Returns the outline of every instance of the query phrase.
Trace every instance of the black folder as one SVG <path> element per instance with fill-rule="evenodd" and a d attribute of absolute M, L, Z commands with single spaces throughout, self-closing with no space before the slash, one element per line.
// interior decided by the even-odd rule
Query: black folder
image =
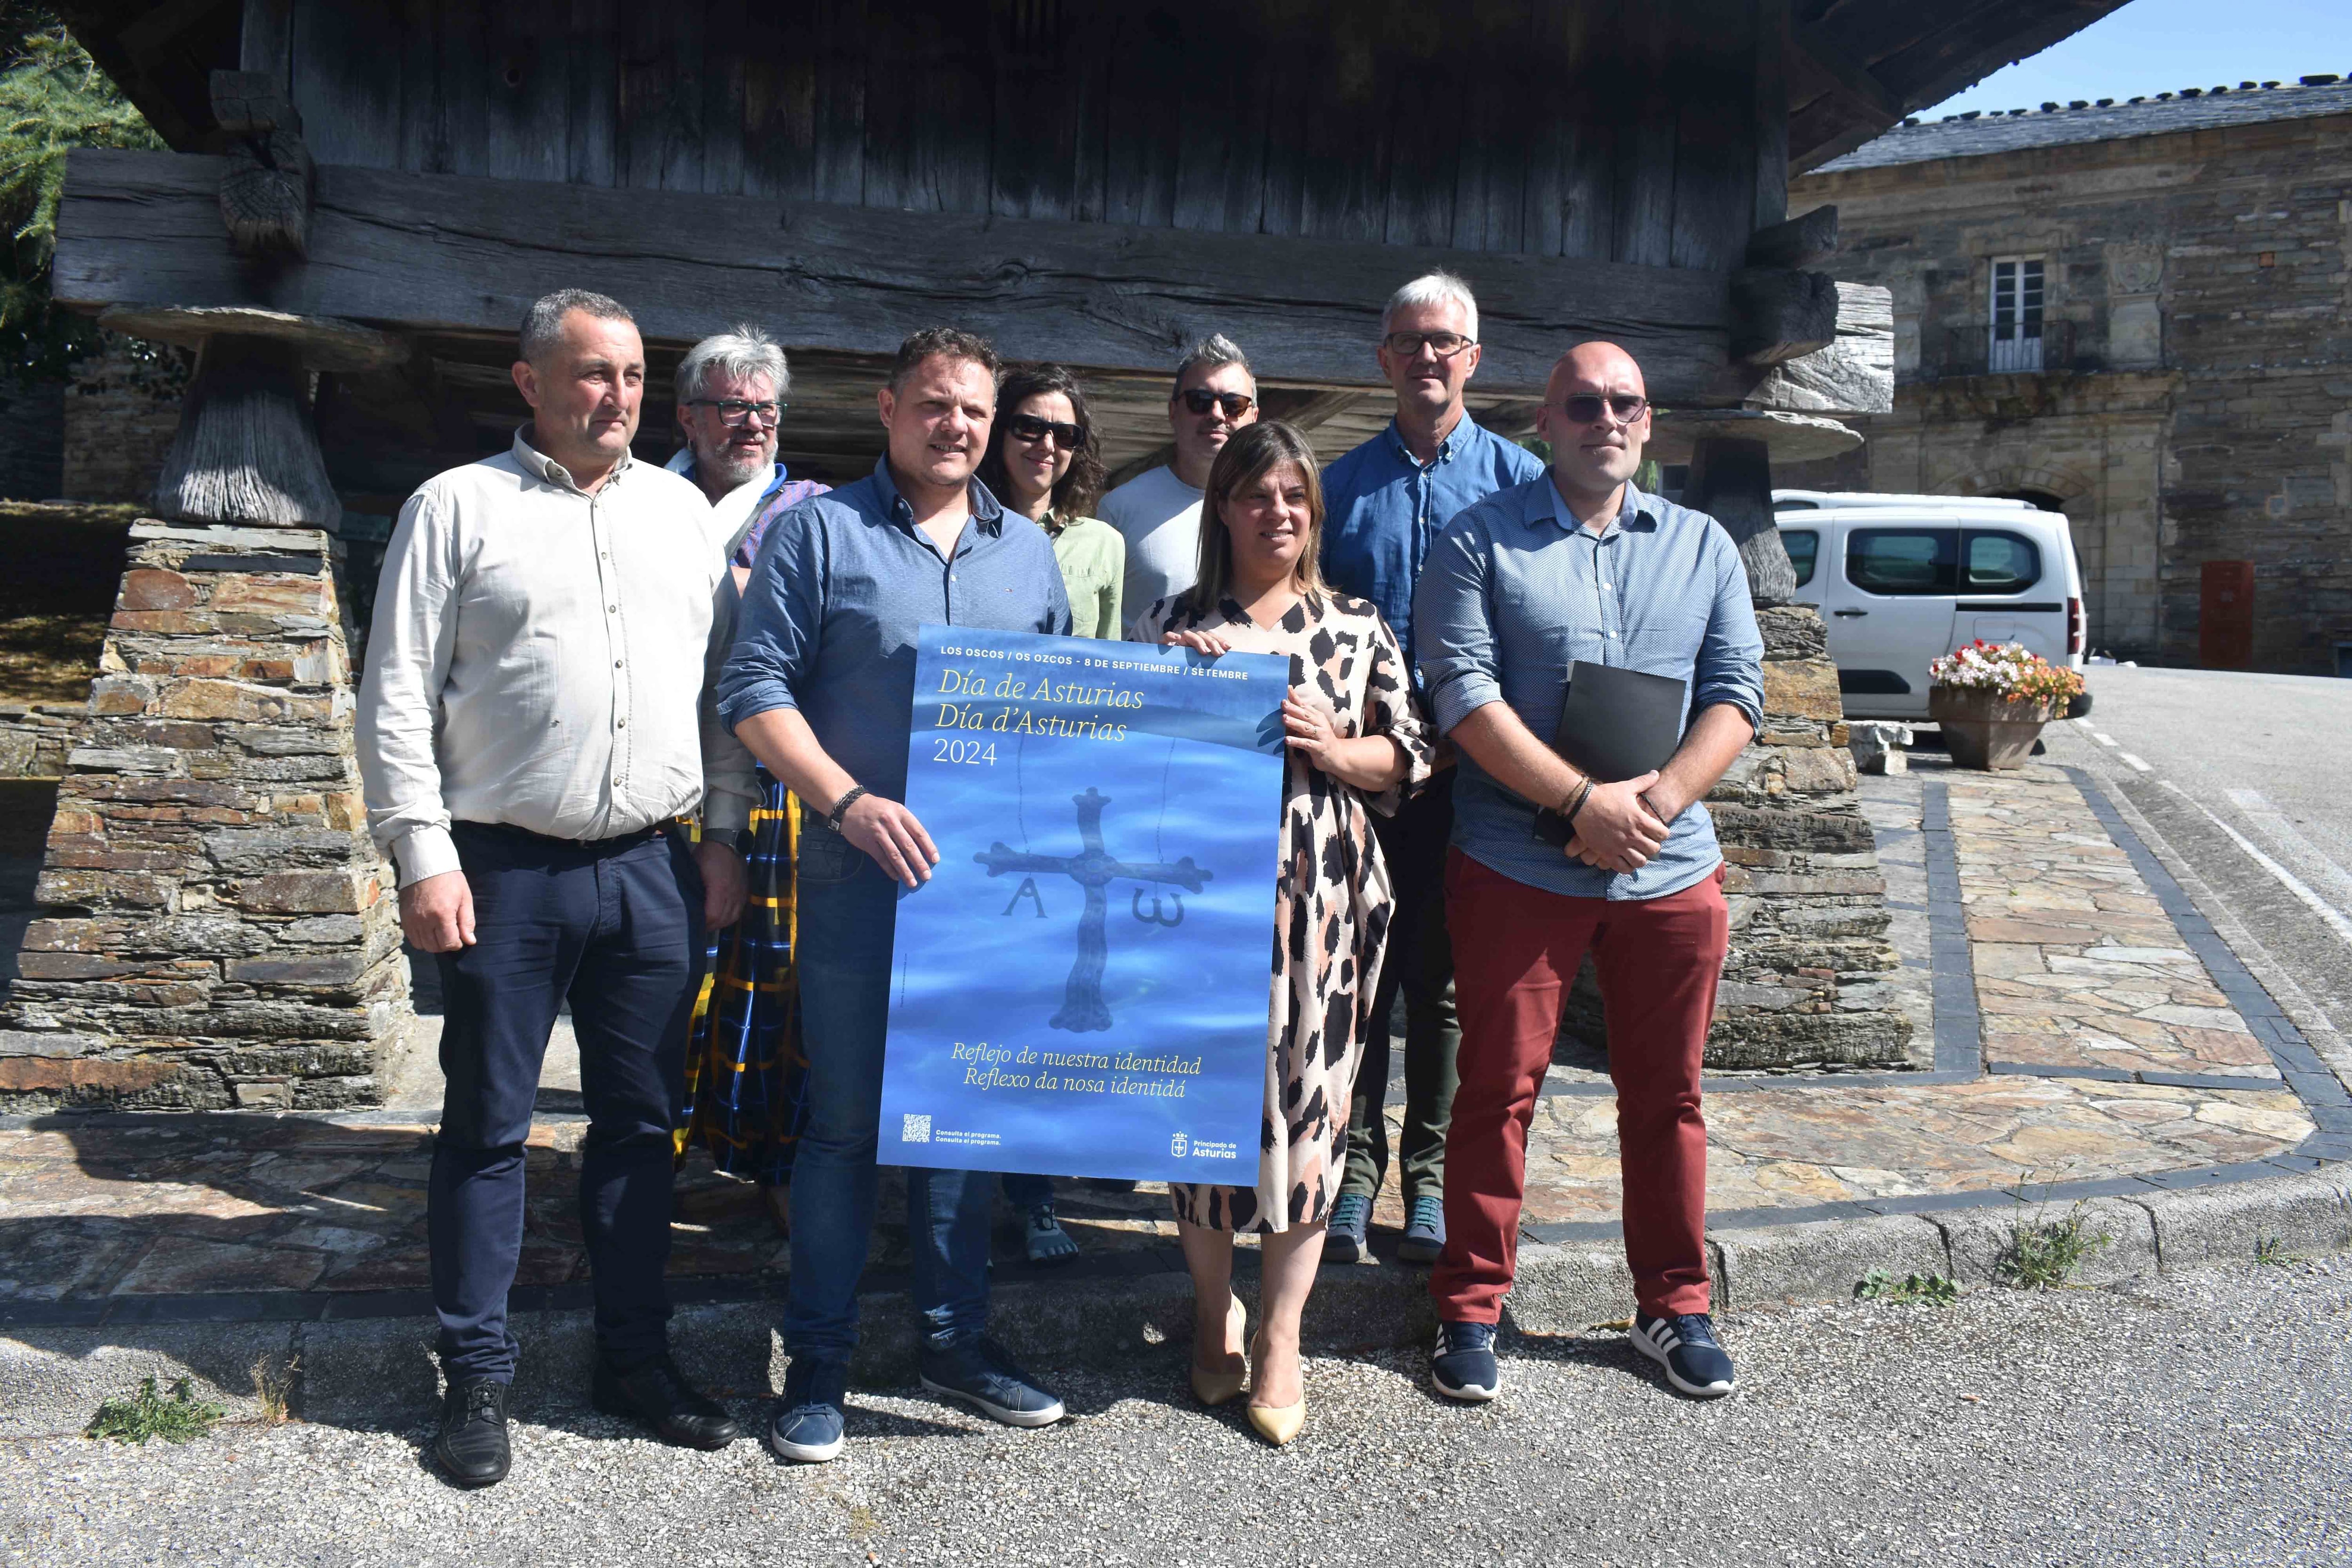
<path fill-rule="evenodd" d="M 1681 742 L 1686 683 L 1682 679 L 1578 660 L 1573 663 L 1553 749 L 1580 772 L 1601 783 L 1621 782 L 1663 767 Z M 1564 847 L 1573 836 L 1573 826 L 1554 809 L 1543 808 L 1537 813 L 1535 837 L 1556 847 Z"/>

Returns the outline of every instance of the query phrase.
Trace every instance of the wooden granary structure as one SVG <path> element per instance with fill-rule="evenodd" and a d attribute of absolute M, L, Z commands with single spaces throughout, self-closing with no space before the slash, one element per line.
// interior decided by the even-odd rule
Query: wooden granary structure
<path fill-rule="evenodd" d="M 382 517 L 426 475 L 504 447 L 523 413 L 506 370 L 525 304 L 557 286 L 602 289 L 635 310 L 656 358 L 643 450 L 667 455 L 667 373 L 694 339 L 740 320 L 766 325 L 793 359 L 782 455 L 802 474 L 846 480 L 875 460 L 877 370 L 908 330 L 942 321 L 987 333 L 1009 360 L 1060 359 L 1087 375 L 1114 469 L 1158 460 L 1170 366 L 1188 342 L 1222 330 L 1249 353 L 1268 412 L 1307 426 L 1335 454 L 1386 422 L 1373 353 L 1381 303 L 1398 283 L 1435 265 L 1466 276 L 1482 301 L 1481 417 L 1523 430 L 1551 360 L 1574 340 L 1609 336 L 1642 359 L 1659 404 L 1707 418 L 1680 437 L 1694 499 L 1742 535 L 1761 603 L 1789 585 L 1765 505 L 1773 444 L 1816 415 L 1887 407 L 1893 366 L 1885 297 L 1810 269 L 1835 247 L 1834 216 L 1787 214 L 1786 180 L 2116 8 L 2115 0 L 65 0 L 68 22 L 173 149 L 73 154 L 59 219 L 54 297 L 135 333 L 203 346 L 183 428 L 134 554 L 86 736 L 68 777 L 21 985 L 0 1028 L 87 1041 L 46 1059 L 147 1066 L 0 1074 L 0 1100 L 321 1104 L 364 1094 L 365 1062 L 404 1008 L 390 900 L 356 824 L 347 751 L 301 738 L 348 733 L 349 679 L 331 538 L 345 512 Z M 1784 644 L 1782 747 L 1829 748 L 1838 712 L 1815 629 Z M 1821 836 L 1759 826 L 1755 865 L 1799 875 L 1810 855 L 1866 852 L 1867 827 Z M 1887 1037 L 1830 1021 L 1772 1058 L 1884 1059 Z M 1868 878 L 1787 894 L 1869 900 Z M 153 813 L 227 812 L 212 836 Z M 1785 795 L 1770 769 L 1751 780 L 1758 812 Z"/>

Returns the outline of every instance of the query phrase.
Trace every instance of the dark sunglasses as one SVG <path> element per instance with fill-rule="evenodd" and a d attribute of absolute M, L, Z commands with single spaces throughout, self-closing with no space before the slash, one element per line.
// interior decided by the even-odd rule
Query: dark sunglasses
<path fill-rule="evenodd" d="M 1220 393 L 1202 388 L 1192 388 L 1178 395 L 1181 401 L 1193 415 L 1207 415 L 1214 408 L 1221 408 L 1226 419 L 1237 420 L 1254 405 L 1254 399 L 1247 395 L 1231 392 Z"/>
<path fill-rule="evenodd" d="M 1425 332 L 1398 331 L 1388 333 L 1382 341 L 1392 354 L 1402 358 L 1415 358 L 1425 345 L 1438 360 L 1449 359 L 1475 343 L 1475 340 L 1455 332 L 1440 331 Z"/>
<path fill-rule="evenodd" d="M 1605 408 L 1621 424 L 1629 425 L 1639 419 L 1649 406 L 1645 397 L 1635 395 L 1614 395 L 1607 396 L 1583 394 L 1566 396 L 1559 406 L 1571 423 L 1589 425 L 1598 423 Z"/>
<path fill-rule="evenodd" d="M 1075 451 L 1085 444 L 1087 434 L 1086 427 L 1077 424 L 1047 420 L 1034 416 L 1022 414 L 1010 416 L 1006 421 L 1007 433 L 1012 437 L 1028 443 L 1037 443 L 1051 434 L 1062 449 Z"/>

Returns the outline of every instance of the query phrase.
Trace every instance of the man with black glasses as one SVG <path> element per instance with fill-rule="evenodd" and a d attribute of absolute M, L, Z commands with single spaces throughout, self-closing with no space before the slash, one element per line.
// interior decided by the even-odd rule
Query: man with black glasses
<path fill-rule="evenodd" d="M 1637 1300 L 1630 1337 L 1682 1394 L 1712 1398 L 1733 1391 L 1734 1367 L 1713 1333 L 1704 1230 L 1706 1151 L 1699 1071 L 1728 933 L 1720 852 L 1703 799 L 1752 737 L 1761 718 L 1761 642 L 1738 550 L 1716 520 L 1639 491 L 1632 481 L 1652 427 L 1641 369 L 1616 345 L 1591 342 L 1562 356 L 1550 376 L 1538 426 L 1554 447 L 1549 475 L 1501 491 L 1452 521 L 1432 548 L 1413 603 L 1420 670 L 1434 723 L 1461 751 L 1446 884 L 1462 1028 L 1458 1090 L 1448 1136 L 1447 1242 L 1430 1285 L 1442 1323 L 1431 1371 L 1441 1394 L 1480 1402 L 1499 1393 L 1494 1328 L 1514 1276 L 1528 1128 L 1567 994 L 1588 951 L 1599 973 L 1618 1109 L 1625 1247 Z M 1672 678 L 1683 683 L 1682 740 L 1661 769 L 1609 783 L 1586 776 L 1552 749 L 1576 663 Z M 1539 806 L 1568 820 L 1564 848 L 1537 833 Z"/>
<path fill-rule="evenodd" d="M 1190 589 L 1197 579 L 1202 498 L 1213 461 L 1234 432 L 1257 419 L 1255 380 L 1242 351 L 1223 334 L 1213 334 L 1192 348 L 1179 363 L 1169 408 L 1174 454 L 1170 461 L 1110 491 L 1101 501 L 1100 515 L 1126 538 L 1123 611 L 1131 619 L 1149 611 L 1154 603 Z"/>
<path fill-rule="evenodd" d="M 1323 567 L 1332 586 L 1376 605 L 1411 657 L 1412 592 L 1432 542 L 1455 515 L 1501 489 L 1540 477 L 1544 466 L 1530 451 L 1478 426 L 1465 412 L 1463 396 L 1479 360 L 1477 303 L 1462 279 L 1437 271 L 1405 283 L 1386 303 L 1378 362 L 1396 394 L 1396 416 L 1388 428 L 1331 464 L 1323 476 L 1327 512 Z M 1388 1169 L 1389 1140 L 1383 1109 L 1390 1075 L 1391 1013 L 1400 989 L 1405 999 L 1405 1106 L 1399 1152 L 1406 1223 L 1398 1255 L 1408 1263 L 1433 1263 L 1444 1247 L 1444 1146 L 1454 1090 L 1458 1032 L 1453 992 L 1453 952 L 1444 920 L 1444 869 L 1453 823 L 1451 752 L 1423 791 L 1373 822 L 1395 894 L 1395 912 L 1350 1112 L 1347 1164 L 1327 1233 L 1326 1259 L 1351 1263 L 1366 1255 L 1368 1220 Z"/>
<path fill-rule="evenodd" d="M 757 550 L 758 523 L 830 488 L 814 481 L 791 479 L 776 455 L 781 415 L 790 383 L 785 355 L 763 330 L 750 324 L 698 342 L 680 363 L 675 377 L 677 426 L 684 445 L 666 466 L 693 481 L 711 503 L 713 528 L 737 570 L 739 587 Z"/>

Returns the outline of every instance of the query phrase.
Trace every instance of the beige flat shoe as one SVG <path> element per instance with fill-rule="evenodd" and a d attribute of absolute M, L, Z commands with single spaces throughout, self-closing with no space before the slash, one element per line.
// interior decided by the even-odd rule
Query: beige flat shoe
<path fill-rule="evenodd" d="M 1209 1371 L 1193 1364 L 1190 1370 L 1192 1390 L 1200 1403 L 1213 1407 L 1228 1402 L 1241 1393 L 1247 1384 L 1247 1363 L 1245 1357 L 1244 1367 L 1238 1371 Z M 1229 1313 L 1229 1337 L 1242 1335 L 1246 1322 L 1245 1308 L 1237 1296 L 1231 1299 Z"/>
<path fill-rule="evenodd" d="M 1252 1402 L 1245 1407 L 1249 1422 L 1261 1436 L 1276 1447 L 1287 1446 L 1303 1427 L 1306 1412 L 1303 1390 L 1300 1399 L 1286 1406 L 1272 1406 Z M 1262 1343 L 1254 1339 L 1250 1362 L 1254 1369 L 1262 1360 Z"/>

